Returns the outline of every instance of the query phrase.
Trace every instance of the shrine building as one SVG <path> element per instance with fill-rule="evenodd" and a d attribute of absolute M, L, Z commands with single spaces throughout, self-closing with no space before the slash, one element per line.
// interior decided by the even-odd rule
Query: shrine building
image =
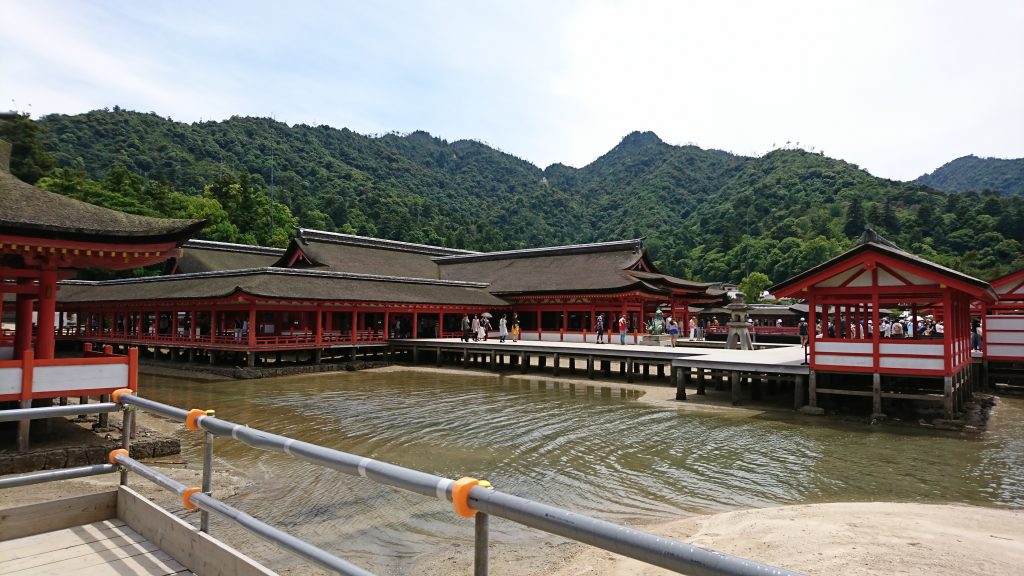
<path fill-rule="evenodd" d="M 910 400 L 940 402 L 946 417 L 952 417 L 969 397 L 975 383 L 971 368 L 971 305 L 974 300 L 990 306 L 997 302 L 997 295 L 988 283 L 908 253 L 868 230 L 854 248 L 771 288 L 775 296 L 807 300 L 810 330 L 809 359 L 809 405 L 815 408 L 823 394 L 870 397 L 874 414 L 883 414 L 884 403 L 890 400 Z M 925 336 L 915 328 L 898 337 L 883 337 L 880 328 L 884 309 L 907 311 L 914 327 L 920 315 L 930 314 L 944 325 L 943 333 Z"/>
<path fill-rule="evenodd" d="M 55 325 L 59 280 L 71 278 L 82 268 L 125 270 L 160 263 L 176 251 L 178 246 L 205 224 L 200 220 L 174 220 L 133 215 L 100 207 L 36 188 L 16 178 L 9 171 L 10 144 L 0 141 L 0 256 L 0 293 L 3 297 L 3 316 L 13 316 L 13 330 L 5 329 L 0 334 L 0 406 L 28 408 L 35 402 L 50 402 L 52 398 L 107 394 L 118 388 L 135 388 L 137 354 L 118 356 L 109 352 L 87 352 L 83 358 L 55 358 L 55 336 L 63 327 Z M 17 446 L 23 450 L 28 444 L 30 431 L 29 420 L 17 423 Z"/>

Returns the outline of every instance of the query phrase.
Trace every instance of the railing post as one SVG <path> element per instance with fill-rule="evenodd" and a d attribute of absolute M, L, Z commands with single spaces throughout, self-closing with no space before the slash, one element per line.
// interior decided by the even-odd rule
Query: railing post
<path fill-rule="evenodd" d="M 121 447 L 130 454 L 130 442 L 134 425 L 135 407 L 122 404 L 122 436 Z M 127 486 L 128 482 L 128 469 L 122 468 L 120 474 L 120 485 Z"/>
<path fill-rule="evenodd" d="M 204 431 L 203 467 L 201 488 L 203 493 L 212 496 L 212 476 L 213 454 L 213 447 L 214 435 L 208 431 Z M 200 532 L 209 533 L 209 514 L 204 508 L 200 515 Z M 211 417 L 215 416 L 215 410 L 207 410 L 206 414 Z"/>
<path fill-rule="evenodd" d="M 487 576 L 488 572 L 489 514 L 478 512 L 475 516 L 475 544 L 474 567 L 474 576 Z"/>

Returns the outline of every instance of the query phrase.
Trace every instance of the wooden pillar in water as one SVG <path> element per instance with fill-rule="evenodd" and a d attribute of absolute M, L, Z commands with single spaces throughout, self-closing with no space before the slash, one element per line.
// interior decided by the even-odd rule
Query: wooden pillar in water
<path fill-rule="evenodd" d="M 873 416 L 882 414 L 881 405 L 881 374 L 876 372 L 872 374 L 872 404 Z"/>
<path fill-rule="evenodd" d="M 803 375 L 794 375 L 794 399 L 793 406 L 794 410 L 801 408 L 803 406 L 804 388 Z"/>
<path fill-rule="evenodd" d="M 642 368 L 643 380 L 646 380 L 645 381 L 649 379 L 650 369 L 650 363 L 648 362 L 643 362 Z"/>
<path fill-rule="evenodd" d="M 570 357 L 569 360 L 569 370 L 570 374 L 575 374 L 576 369 L 576 365 L 575 364 L 576 360 L 575 357 Z"/>
<path fill-rule="evenodd" d="M 706 395 L 706 372 L 704 368 L 697 368 L 697 382 L 696 386 L 697 390 L 697 395 Z"/>
<path fill-rule="evenodd" d="M 633 383 L 634 367 L 634 361 L 632 357 L 626 359 L 626 379 L 628 383 Z"/>
<path fill-rule="evenodd" d="M 560 355 L 557 353 L 553 353 L 553 376 L 558 376 L 560 367 Z M 541 367 L 543 369 L 543 363 Z"/>
<path fill-rule="evenodd" d="M 525 351 L 520 353 L 519 357 L 520 369 L 521 373 L 527 373 L 527 369 L 529 361 L 529 357 Z"/>
<path fill-rule="evenodd" d="M 661 379 L 665 377 L 664 366 L 660 361 L 657 365 L 657 375 L 659 379 Z"/>
<path fill-rule="evenodd" d="M 684 367 L 673 367 L 672 369 L 674 376 L 676 387 L 676 400 L 687 400 L 686 387 L 688 383 L 689 370 Z"/>
<path fill-rule="evenodd" d="M 742 405 L 741 396 L 741 391 L 740 376 L 738 371 L 731 371 L 730 374 L 731 387 L 732 405 Z"/>
<path fill-rule="evenodd" d="M 954 413 L 953 406 L 953 395 L 952 393 L 953 381 L 952 377 L 948 375 L 944 377 L 944 417 L 947 419 L 951 419 Z"/>
<path fill-rule="evenodd" d="M 594 366 L 595 360 L 593 355 L 589 355 L 587 358 L 587 375 L 590 380 L 595 378 L 594 370 Z"/>
<path fill-rule="evenodd" d="M 808 404 L 811 407 L 817 407 L 817 392 L 816 387 L 817 381 L 816 373 L 813 369 L 809 373 L 809 381 Z"/>
<path fill-rule="evenodd" d="M 490 352 L 490 371 L 497 371 L 497 358 L 496 360 L 497 352 L 493 348 Z"/>
<path fill-rule="evenodd" d="M 462 362 L 464 368 L 468 368 L 469 364 L 469 356 L 470 356 L 468 348 L 464 348 L 462 351 L 463 355 Z"/>

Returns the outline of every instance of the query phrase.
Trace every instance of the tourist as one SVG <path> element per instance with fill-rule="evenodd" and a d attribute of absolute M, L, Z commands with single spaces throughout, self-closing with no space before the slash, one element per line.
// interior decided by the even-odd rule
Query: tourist
<path fill-rule="evenodd" d="M 620 317 L 618 321 L 618 327 L 620 335 L 620 344 L 625 346 L 626 342 L 625 340 L 626 338 L 627 326 L 628 326 L 626 318 L 624 312 Z"/>
<path fill-rule="evenodd" d="M 979 318 L 972 318 L 971 323 L 971 340 L 972 350 L 976 350 L 980 351 L 982 348 L 982 331 Z"/>
<path fill-rule="evenodd" d="M 668 333 L 669 332 L 671 339 L 671 347 L 676 347 L 678 338 L 679 330 L 678 326 L 675 320 L 670 320 Z"/>
<path fill-rule="evenodd" d="M 467 314 L 464 314 L 461 321 L 461 329 L 462 333 L 461 340 L 465 342 L 469 342 L 471 331 L 471 323 Z"/>
<path fill-rule="evenodd" d="M 595 321 L 596 341 L 598 344 L 603 343 L 604 333 L 604 317 L 603 313 L 599 313 Z"/>
<path fill-rule="evenodd" d="M 514 312 L 513 315 L 512 326 L 511 331 L 512 341 L 517 342 L 520 336 L 520 325 L 517 316 Z"/>
<path fill-rule="evenodd" d="M 783 325 L 783 321 L 781 318 L 777 318 L 776 323 L 776 327 L 777 329 L 781 329 Z"/>
<path fill-rule="evenodd" d="M 480 319 L 476 315 L 472 315 L 471 319 L 471 323 L 472 337 L 473 341 L 478 341 L 480 336 L 481 326 Z"/>
<path fill-rule="evenodd" d="M 808 325 L 805 318 L 801 316 L 798 326 L 798 330 L 800 337 L 801 346 L 807 347 L 808 341 Z"/>
<path fill-rule="evenodd" d="M 890 334 L 892 338 L 898 338 L 903 337 L 904 333 L 904 328 L 902 322 L 894 319 L 890 330 Z"/>
<path fill-rule="evenodd" d="M 689 329 L 689 341 L 694 341 L 696 338 L 696 321 L 694 317 L 690 317 L 688 325 Z"/>
<path fill-rule="evenodd" d="M 508 335 L 508 331 L 506 318 L 504 314 L 501 314 L 499 321 L 499 342 L 504 343 Z"/>
<path fill-rule="evenodd" d="M 486 341 L 488 339 L 490 328 L 491 330 L 490 321 L 488 315 L 484 315 L 482 314 L 480 318 L 480 332 L 479 336 L 480 340 Z"/>

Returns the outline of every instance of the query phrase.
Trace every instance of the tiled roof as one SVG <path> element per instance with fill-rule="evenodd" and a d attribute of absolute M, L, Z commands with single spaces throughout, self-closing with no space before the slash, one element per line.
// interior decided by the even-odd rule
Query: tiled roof
<path fill-rule="evenodd" d="M 430 304 L 475 305 L 500 307 L 508 304 L 487 292 L 484 284 L 320 271 L 273 268 L 258 268 L 220 272 L 211 272 L 96 282 L 82 281 L 66 281 L 59 284 L 58 303 L 87 302 L 120 302 L 199 299 L 217 299 L 240 293 L 262 298 L 296 300 L 388 302 Z"/>
<path fill-rule="evenodd" d="M 189 240 L 182 245 L 183 254 L 175 260 L 176 270 L 180 273 L 187 273 L 232 270 L 266 267 L 274 265 L 285 253 L 284 249 L 201 240 Z"/>
<path fill-rule="evenodd" d="M 94 205 L 40 189 L 21 181 L 5 170 L 0 169 L 0 228 L 5 233 L 53 238 L 99 241 L 115 243 L 120 242 L 163 241 L 186 238 L 204 226 L 204 220 L 166 219 L 135 215 Z"/>

